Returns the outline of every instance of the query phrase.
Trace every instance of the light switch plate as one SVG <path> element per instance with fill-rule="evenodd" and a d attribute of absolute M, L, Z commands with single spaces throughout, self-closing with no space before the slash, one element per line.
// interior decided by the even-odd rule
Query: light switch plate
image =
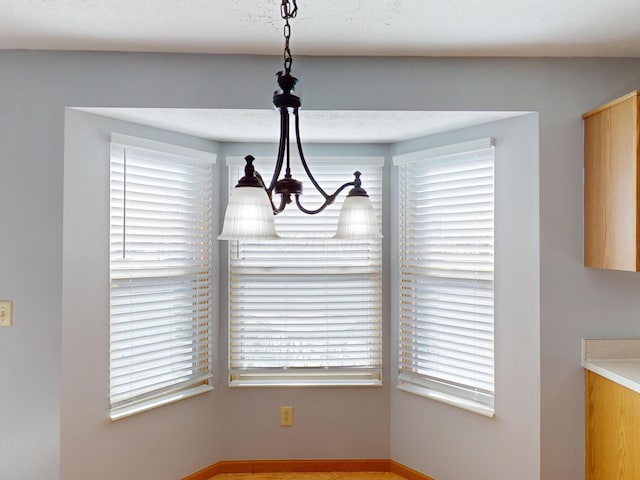
<path fill-rule="evenodd" d="M 8 301 L 0 300 L 0 327 L 12 327 L 12 301 Z"/>

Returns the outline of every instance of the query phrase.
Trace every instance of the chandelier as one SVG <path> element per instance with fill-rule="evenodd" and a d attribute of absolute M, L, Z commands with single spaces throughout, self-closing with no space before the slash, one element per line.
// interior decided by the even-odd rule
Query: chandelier
<path fill-rule="evenodd" d="M 275 229 L 274 216 L 284 211 L 287 206 L 294 201 L 299 210 L 306 214 L 314 215 L 319 213 L 332 204 L 338 195 L 344 190 L 351 187 L 343 203 L 339 216 L 337 230 L 333 238 L 342 239 L 372 239 L 381 237 L 375 212 L 366 191 L 361 187 L 360 172 L 354 172 L 354 180 L 345 183 L 331 194 L 326 193 L 313 176 L 304 155 L 300 137 L 299 112 L 301 105 L 300 98 L 292 93 L 298 80 L 290 74 L 293 61 L 289 46 L 291 30 L 289 20 L 296 17 L 298 10 L 296 0 L 281 0 L 281 16 L 284 21 L 284 70 L 277 73 L 280 90 L 274 93 L 273 102 L 280 113 L 280 133 L 278 150 L 274 172 L 267 186 L 253 165 L 254 157 L 250 155 L 245 157 L 244 175 L 234 188 L 226 210 L 222 232 L 218 238 L 222 240 L 274 240 L 280 238 Z M 302 205 L 300 198 L 303 190 L 303 183 L 292 177 L 290 165 L 291 157 L 290 130 L 291 115 L 292 113 L 298 157 L 311 184 L 324 199 L 323 203 L 315 208 L 309 209 Z M 280 195 L 279 199 L 274 201 L 274 195 Z M 280 176 L 284 166 L 284 177 Z"/>

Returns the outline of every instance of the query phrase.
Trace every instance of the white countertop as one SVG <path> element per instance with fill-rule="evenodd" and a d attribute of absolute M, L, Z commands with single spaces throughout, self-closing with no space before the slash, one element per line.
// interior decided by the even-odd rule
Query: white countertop
<path fill-rule="evenodd" d="M 640 394 L 640 339 L 629 339 L 612 338 L 608 339 L 582 339 L 582 366 L 586 369 L 604 377 Z"/>

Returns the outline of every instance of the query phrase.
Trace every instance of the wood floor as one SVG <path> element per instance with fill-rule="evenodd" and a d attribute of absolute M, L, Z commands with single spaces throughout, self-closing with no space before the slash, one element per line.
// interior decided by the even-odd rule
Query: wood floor
<path fill-rule="evenodd" d="M 331 459 L 309 460 L 288 460 L 247 460 L 221 461 L 211 465 L 182 479 L 183 480 L 434 480 L 429 476 L 389 459 Z"/>
<path fill-rule="evenodd" d="M 310 472 L 302 473 L 233 473 L 219 474 L 214 476 L 209 480 L 407 480 L 403 477 L 391 472 L 320 472 L 316 473 Z"/>

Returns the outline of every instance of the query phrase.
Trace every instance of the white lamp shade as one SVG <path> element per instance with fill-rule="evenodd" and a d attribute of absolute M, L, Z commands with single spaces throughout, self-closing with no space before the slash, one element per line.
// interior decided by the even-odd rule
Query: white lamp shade
<path fill-rule="evenodd" d="M 339 216 L 336 235 L 332 238 L 343 240 L 374 239 L 382 238 L 377 217 L 369 197 L 363 196 L 348 196 L 343 203 Z"/>
<path fill-rule="evenodd" d="M 217 239 L 224 240 L 276 240 L 280 238 L 276 232 L 272 207 L 265 190 L 261 187 L 250 187 L 245 186 L 234 188 L 226 210 L 222 231 Z"/>

